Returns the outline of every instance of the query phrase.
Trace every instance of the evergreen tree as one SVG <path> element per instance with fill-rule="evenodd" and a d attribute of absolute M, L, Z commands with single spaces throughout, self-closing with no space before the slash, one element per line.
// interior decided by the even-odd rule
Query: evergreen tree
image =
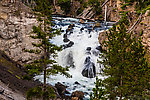
<path fill-rule="evenodd" d="M 104 40 L 103 44 L 102 44 L 106 49 L 102 55 L 99 57 L 105 59 L 101 62 L 104 66 L 104 67 L 101 74 L 108 77 L 103 80 L 103 83 L 106 90 L 106 94 L 110 100 L 114 100 L 119 97 L 121 99 L 120 100 L 124 98 L 127 99 L 131 98 L 133 99 L 146 98 L 147 94 L 149 91 L 149 83 L 150 77 L 149 72 L 150 74 L 150 68 L 147 63 L 145 57 L 145 51 L 143 48 L 141 36 L 134 36 L 132 32 L 128 34 L 126 29 L 127 29 L 129 25 L 129 22 L 127 18 L 126 13 L 123 13 L 123 17 L 122 18 L 117 26 L 112 26 L 114 27 L 108 30 L 110 31 L 106 33 L 107 40 Z"/>
<path fill-rule="evenodd" d="M 65 71 L 68 71 L 68 67 L 64 68 L 58 65 L 56 61 L 53 59 L 52 59 L 55 55 L 56 57 L 56 51 L 60 51 L 61 49 L 61 47 L 59 47 L 51 43 L 50 40 L 51 39 L 55 36 L 60 34 L 60 31 L 58 30 L 54 30 L 52 27 L 53 24 L 52 23 L 51 9 L 49 0 L 35 0 L 36 5 L 33 10 L 38 17 L 37 18 L 39 25 L 37 26 L 33 26 L 33 31 L 31 37 L 39 40 L 39 43 L 33 43 L 33 46 L 40 48 L 36 50 L 26 50 L 27 52 L 34 53 L 40 53 L 44 56 L 40 58 L 42 59 L 35 60 L 33 63 L 27 65 L 26 67 L 28 70 L 29 75 L 37 75 L 41 73 L 43 70 L 44 76 L 43 81 L 44 79 L 43 87 L 42 89 L 39 87 L 31 90 L 28 92 L 36 93 L 42 93 L 42 95 L 40 94 L 37 95 L 43 97 L 43 100 L 46 100 L 51 97 L 49 95 L 52 93 L 48 93 L 47 91 L 46 83 L 47 75 L 52 75 L 57 74 L 59 73 L 68 77 L 72 77 Z M 28 93 L 28 96 L 31 97 L 30 93 Z M 43 91 L 41 92 L 40 92 L 41 90 Z M 38 89 L 39 91 L 37 91 Z"/>
<path fill-rule="evenodd" d="M 95 88 L 92 89 L 93 93 L 90 94 L 90 100 L 107 100 L 105 96 L 105 90 L 101 79 L 98 79 L 98 77 L 96 77 Z"/>
<path fill-rule="evenodd" d="M 57 1 L 59 6 L 60 6 L 63 11 L 65 11 L 66 15 L 67 14 L 70 12 L 71 4 L 71 0 L 59 0 Z"/>

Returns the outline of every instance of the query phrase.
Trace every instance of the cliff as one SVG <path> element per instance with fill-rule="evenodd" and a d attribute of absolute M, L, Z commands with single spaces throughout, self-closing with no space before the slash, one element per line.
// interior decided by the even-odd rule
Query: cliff
<path fill-rule="evenodd" d="M 27 74 L 22 70 L 24 70 L 22 66 L 8 57 L 4 52 L 0 50 L 0 100 L 25 100 L 26 96 L 26 93 L 28 89 L 38 85 L 40 85 L 40 83 L 38 82 L 30 81 L 26 80 L 22 80 L 22 77 Z"/>
<path fill-rule="evenodd" d="M 150 15 L 149 17 L 150 10 L 147 9 L 146 11 L 141 14 L 141 17 L 138 13 L 137 15 L 137 11 L 135 10 L 135 6 L 136 2 L 135 2 L 131 5 L 127 6 L 124 10 L 120 7 L 122 7 L 121 3 L 125 3 L 118 0 L 110 0 L 107 4 L 107 21 L 117 21 L 115 22 L 119 21 L 119 20 L 121 16 L 119 14 L 120 11 L 128 11 L 128 19 L 130 23 L 129 29 L 128 30 L 132 29 L 130 30 L 137 36 L 139 36 L 140 32 L 143 31 L 143 35 L 142 38 L 144 47 L 147 51 L 147 55 L 146 56 L 149 63 L 150 61 Z M 105 32 L 101 32 L 99 35 L 99 43 L 101 44 L 103 40 L 107 39 L 107 37 L 105 37 Z M 103 11 L 104 13 L 104 8 Z"/>
<path fill-rule="evenodd" d="M 37 58 L 39 56 L 37 55 L 25 52 L 23 51 L 26 49 L 33 49 L 32 42 L 37 42 L 37 40 L 30 38 L 30 34 L 32 30 L 32 26 L 37 24 L 36 18 L 33 14 L 30 8 L 29 8 L 22 3 L 18 1 L 15 3 L 8 3 L 4 1 L 1 1 L 0 4 L 0 50 L 6 51 L 5 52 L 6 54 L 15 61 L 19 62 L 20 64 L 24 63 L 28 63 L 32 60 Z"/>

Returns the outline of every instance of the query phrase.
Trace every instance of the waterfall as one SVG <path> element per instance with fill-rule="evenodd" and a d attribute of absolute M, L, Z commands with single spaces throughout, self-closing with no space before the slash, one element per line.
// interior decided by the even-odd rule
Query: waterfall
<path fill-rule="evenodd" d="M 58 82 L 60 82 L 68 86 L 68 91 L 72 92 L 78 90 L 85 92 L 85 97 L 89 95 L 92 90 L 93 86 L 94 88 L 95 77 L 96 75 L 102 78 L 104 77 L 102 77 L 96 74 L 96 73 L 100 72 L 100 64 L 96 61 L 99 59 L 99 55 L 101 48 L 101 47 L 99 44 L 98 39 L 99 33 L 105 29 L 104 27 L 96 27 L 93 31 L 93 27 L 96 23 L 95 22 L 91 22 L 85 21 L 84 25 L 80 23 L 79 19 L 71 18 L 53 17 L 56 29 L 61 29 L 62 33 L 62 34 L 53 38 L 50 42 L 51 42 L 58 45 L 58 46 L 63 45 L 63 50 L 60 52 L 58 52 L 58 56 L 56 59 L 58 63 L 62 66 L 70 66 L 70 68 L 69 72 L 72 76 L 72 78 L 67 78 L 63 76 L 59 75 L 54 76 L 50 76 L 47 82 L 53 85 Z M 38 75 L 40 76 L 36 76 L 35 78 L 40 80 L 43 81 L 42 76 L 43 75 Z M 75 84 L 77 81 L 80 85 Z"/>
<path fill-rule="evenodd" d="M 105 5 L 105 15 L 104 22 L 106 26 L 107 16 L 107 5 Z"/>

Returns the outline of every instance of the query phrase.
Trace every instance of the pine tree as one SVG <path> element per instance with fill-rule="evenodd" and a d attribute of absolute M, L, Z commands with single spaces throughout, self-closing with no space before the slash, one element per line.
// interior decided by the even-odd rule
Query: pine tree
<path fill-rule="evenodd" d="M 96 77 L 95 88 L 92 89 L 93 93 L 90 94 L 90 100 L 106 100 L 105 96 L 105 92 L 106 92 L 104 88 L 103 83 L 101 79 L 98 79 L 98 77 Z"/>
<path fill-rule="evenodd" d="M 121 100 L 122 100 L 122 98 L 128 99 L 131 98 L 133 99 L 146 98 L 147 94 L 147 92 L 149 92 L 149 85 L 150 75 L 149 77 L 150 70 L 150 66 L 149 68 L 145 58 L 145 51 L 143 48 L 141 36 L 142 34 L 139 36 L 134 36 L 132 32 L 128 34 L 126 29 L 127 29 L 129 25 L 129 22 L 127 18 L 126 13 L 123 13 L 123 17 L 122 18 L 117 26 L 114 25 L 113 28 L 109 29 L 109 32 L 106 32 L 107 41 L 105 39 L 102 45 L 106 48 L 107 48 L 101 56 L 99 57 L 105 59 L 101 62 L 104 66 L 104 67 L 101 74 L 108 77 L 103 80 L 103 84 L 105 84 L 106 93 L 108 97 L 110 100 L 114 100 L 119 97 L 120 99 Z"/>
<path fill-rule="evenodd" d="M 72 77 L 65 71 L 68 71 L 68 67 L 64 68 L 58 65 L 56 61 L 53 59 L 52 59 L 55 55 L 56 57 L 56 51 L 60 51 L 61 49 L 61 47 L 58 47 L 58 46 L 51 43 L 50 40 L 51 39 L 55 36 L 60 34 L 60 31 L 58 30 L 54 30 L 52 27 L 53 24 L 52 23 L 51 9 L 49 0 L 35 0 L 36 5 L 33 10 L 38 17 L 37 18 L 39 25 L 37 26 L 33 26 L 33 31 L 31 37 L 39 40 L 39 43 L 33 43 L 32 42 L 33 46 L 40 48 L 39 49 L 33 50 L 26 50 L 27 52 L 34 53 L 40 53 L 43 55 L 40 59 L 36 60 L 32 63 L 27 65 L 26 68 L 28 69 L 28 73 L 31 75 L 37 75 L 41 73 L 43 70 L 44 76 L 43 80 L 44 80 L 43 86 L 42 93 L 43 100 L 47 100 L 49 98 L 46 85 L 47 75 L 52 75 L 57 74 L 59 73 L 68 77 Z M 39 87 L 32 90 L 29 91 L 31 92 L 40 93 L 41 87 L 40 89 Z M 40 90 L 39 91 L 35 92 L 36 90 Z M 30 96 L 29 92 L 28 95 L 29 96 Z"/>

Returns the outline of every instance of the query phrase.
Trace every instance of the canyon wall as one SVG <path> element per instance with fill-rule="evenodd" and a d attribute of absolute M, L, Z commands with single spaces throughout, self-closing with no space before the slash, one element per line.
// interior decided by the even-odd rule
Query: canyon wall
<path fill-rule="evenodd" d="M 37 42 L 37 40 L 30 38 L 30 34 L 32 31 L 32 26 L 37 24 L 36 18 L 32 13 L 30 9 L 31 8 L 26 7 L 24 4 L 17 2 L 14 4 L 15 3 L 0 2 L 1 3 L 0 6 L 0 50 L 6 51 L 5 52 L 6 54 L 15 61 L 16 61 L 22 64 L 23 63 L 28 63 L 32 60 L 37 58 L 39 56 L 34 54 L 33 54 L 23 51 L 26 49 L 33 49 L 36 48 L 32 46 L 32 42 Z"/>

